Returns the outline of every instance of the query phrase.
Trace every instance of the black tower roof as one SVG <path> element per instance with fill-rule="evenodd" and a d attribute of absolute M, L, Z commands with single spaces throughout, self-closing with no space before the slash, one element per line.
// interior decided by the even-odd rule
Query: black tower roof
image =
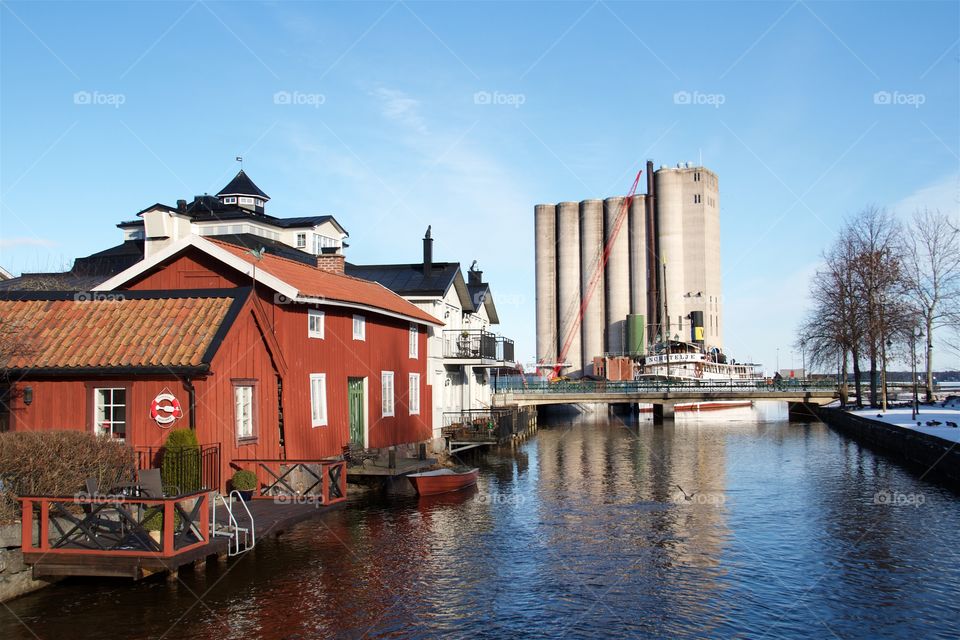
<path fill-rule="evenodd" d="M 269 196 L 256 186 L 246 173 L 241 169 L 235 177 L 222 189 L 217 194 L 216 196 L 233 195 L 256 196 L 265 200 L 269 200 Z"/>

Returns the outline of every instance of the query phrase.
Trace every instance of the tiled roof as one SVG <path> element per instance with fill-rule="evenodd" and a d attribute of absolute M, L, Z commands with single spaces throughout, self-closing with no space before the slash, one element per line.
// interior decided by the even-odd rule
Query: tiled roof
<path fill-rule="evenodd" d="M 265 253 L 258 262 L 246 249 L 218 240 L 214 237 L 205 237 L 204 239 L 229 252 L 295 288 L 305 297 L 322 298 L 334 301 L 363 305 L 437 325 L 443 324 L 438 320 L 380 284 L 349 276 L 321 270 L 315 267 Z"/>
<path fill-rule="evenodd" d="M 35 372 L 92 368 L 103 369 L 132 368 L 170 369 L 195 368 L 208 364 L 222 335 L 221 328 L 229 326 L 250 290 L 239 290 L 165 293 L 147 292 L 102 292 L 94 294 L 37 293 L 9 294 L 0 295 L 0 316 L 8 330 L 25 335 L 24 348 L 6 356 L 6 362 L 0 360 L 0 369 L 29 369 Z"/>

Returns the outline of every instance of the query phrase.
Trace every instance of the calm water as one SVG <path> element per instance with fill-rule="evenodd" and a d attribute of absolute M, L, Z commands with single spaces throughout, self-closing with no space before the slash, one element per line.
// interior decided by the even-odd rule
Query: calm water
<path fill-rule="evenodd" d="M 477 491 L 431 499 L 398 499 L 364 502 L 296 527 L 278 540 L 263 539 L 252 553 L 227 565 L 182 575 L 183 582 L 145 581 L 140 583 L 73 581 L 0 606 L 0 638 L 163 637 L 175 638 L 452 637 L 841 637 L 956 637 L 960 631 L 960 568 L 957 539 L 960 534 L 960 502 L 955 494 L 928 483 L 819 425 L 792 425 L 742 411 L 737 422 L 684 419 L 669 428 L 601 420 L 555 421 L 514 452 L 507 450 L 478 458 L 483 472 Z"/>

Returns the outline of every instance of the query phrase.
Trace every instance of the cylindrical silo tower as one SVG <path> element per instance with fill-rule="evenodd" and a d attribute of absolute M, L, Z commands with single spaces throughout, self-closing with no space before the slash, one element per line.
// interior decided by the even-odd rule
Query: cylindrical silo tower
<path fill-rule="evenodd" d="M 633 199 L 630 209 L 629 226 L 629 258 L 630 280 L 630 314 L 643 317 L 645 323 L 649 323 L 647 311 L 648 301 L 648 284 L 647 271 L 648 267 L 647 244 L 647 213 L 646 196 L 637 194 Z M 636 351 L 638 345 L 632 344 L 631 349 Z M 641 352 L 645 352 L 645 343 Z"/>
<path fill-rule="evenodd" d="M 540 204 L 535 206 L 535 267 L 536 289 L 536 358 L 538 363 L 555 363 L 557 355 L 557 257 L 556 206 L 551 204 Z"/>
<path fill-rule="evenodd" d="M 625 351 L 625 320 L 630 311 L 630 246 L 631 224 L 629 208 L 624 206 L 625 198 L 617 196 L 604 199 L 604 242 L 611 247 L 605 272 L 606 352 L 619 354 Z M 622 209 L 624 216 L 618 229 L 616 224 Z"/>
<path fill-rule="evenodd" d="M 582 372 L 582 349 L 580 327 L 578 320 L 581 302 L 580 295 L 580 243 L 579 204 L 575 202 L 562 202 L 557 205 L 557 221 L 556 225 L 557 243 L 557 313 L 558 320 L 557 345 L 558 361 L 568 362 L 572 366 L 564 372 L 568 375 L 580 376 Z M 564 345 L 568 345 L 567 352 L 563 353 Z"/>
<path fill-rule="evenodd" d="M 630 265 L 630 301 L 631 313 L 646 316 L 648 311 L 648 251 L 647 210 L 646 195 L 638 194 L 633 199 L 630 210 L 629 243 Z"/>
<path fill-rule="evenodd" d="M 604 248 L 603 215 L 603 200 L 591 199 L 580 202 L 580 235 L 581 249 L 580 253 L 581 287 L 581 300 L 583 305 L 583 316 L 581 325 L 582 345 L 582 374 L 593 375 L 593 358 L 603 355 L 605 346 L 604 335 L 605 314 L 604 309 L 604 277 L 602 259 Z M 591 290 L 590 285 L 595 281 L 595 285 Z"/>
<path fill-rule="evenodd" d="M 662 330 L 665 338 L 671 338 L 676 335 L 682 338 L 683 325 L 682 318 L 685 312 L 684 297 L 684 266 L 683 191 L 681 171 L 663 167 L 655 173 L 655 188 L 657 200 L 656 208 L 660 261 L 658 268 L 661 273 L 662 283 L 661 300 L 662 310 L 670 315 L 662 319 Z"/>

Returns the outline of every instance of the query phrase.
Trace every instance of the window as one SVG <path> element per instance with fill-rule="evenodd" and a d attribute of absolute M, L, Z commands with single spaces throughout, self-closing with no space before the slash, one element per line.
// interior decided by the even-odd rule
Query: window
<path fill-rule="evenodd" d="M 695 194 L 694 197 L 694 203 L 700 203 L 701 201 L 701 195 L 699 194 Z"/>
<path fill-rule="evenodd" d="M 419 326 L 411 322 L 409 329 L 409 357 L 414 359 L 418 358 Z"/>
<path fill-rule="evenodd" d="M 325 317 L 324 312 L 316 309 L 308 309 L 308 337 L 324 339 Z"/>
<path fill-rule="evenodd" d="M 94 432 L 98 435 L 120 439 L 125 439 L 126 415 L 126 388 L 95 388 L 95 417 Z"/>
<path fill-rule="evenodd" d="M 313 236 L 313 253 L 318 255 L 322 253 L 323 248 L 337 247 L 340 245 L 335 238 L 315 233 Z"/>
<path fill-rule="evenodd" d="M 254 199 L 251 197 L 240 197 L 239 199 L 239 203 L 242 204 L 254 204 Z"/>
<path fill-rule="evenodd" d="M 237 202 L 236 197 L 230 196 L 223 198 L 224 205 L 225 204 L 234 204 Z"/>
<path fill-rule="evenodd" d="M 383 371 L 381 375 L 382 397 L 382 416 L 387 417 L 394 416 L 394 372 Z"/>
<path fill-rule="evenodd" d="M 353 315 L 353 340 L 365 340 L 365 317 L 361 315 Z"/>
<path fill-rule="evenodd" d="M 420 411 L 420 373 L 409 373 L 409 393 L 408 397 L 409 411 L 409 415 L 419 415 Z"/>
<path fill-rule="evenodd" d="M 312 427 L 327 426 L 327 416 L 326 379 L 325 374 L 310 374 L 311 421 Z"/>
<path fill-rule="evenodd" d="M 264 201 L 261 199 L 256 199 L 256 205 L 261 207 L 264 205 Z"/>
<path fill-rule="evenodd" d="M 302 249 L 306 247 L 306 233 L 296 233 L 296 248 Z"/>
<path fill-rule="evenodd" d="M 235 416 L 236 436 L 238 440 L 248 440 L 254 438 L 254 425 L 253 408 L 254 386 L 249 383 L 234 383 L 235 409 Z"/>

